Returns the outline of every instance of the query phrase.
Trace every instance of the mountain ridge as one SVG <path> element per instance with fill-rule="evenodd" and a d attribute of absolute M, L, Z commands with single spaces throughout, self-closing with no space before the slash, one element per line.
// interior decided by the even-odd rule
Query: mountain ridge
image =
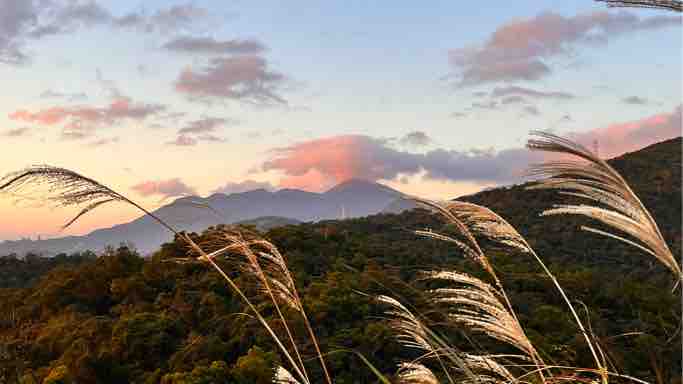
<path fill-rule="evenodd" d="M 152 212 L 181 230 L 199 232 L 213 225 L 246 222 L 259 227 L 259 223 L 294 223 L 362 217 L 382 213 L 399 213 L 417 207 L 414 203 L 403 198 L 401 193 L 385 185 L 361 179 L 349 179 L 321 193 L 292 189 L 273 191 L 261 189 L 230 194 L 215 193 L 204 198 L 196 196 L 180 197 Z M 129 222 L 106 228 L 99 228 L 85 235 L 42 240 L 21 240 L 0 242 L 0 255 L 15 253 L 21 255 L 31 252 L 46 255 L 75 252 L 88 249 L 98 251 L 109 245 L 115 246 L 124 243 L 132 243 L 143 254 L 155 251 L 162 243 L 172 240 L 172 235 L 148 216 L 142 216 Z M 657 198 L 656 194 L 662 183 L 669 183 L 677 177 L 664 167 L 653 169 L 653 164 L 657 163 L 656 155 L 660 152 L 666 152 L 665 162 L 680 162 L 680 153 L 676 154 L 676 149 L 680 150 L 682 138 L 678 137 L 623 154 L 607 161 L 614 166 L 629 180 L 637 177 L 641 172 L 654 172 L 659 175 L 653 184 L 646 186 L 642 193 L 646 200 Z M 514 211 L 515 207 L 504 206 L 509 198 L 527 187 L 525 183 L 516 185 L 504 186 L 459 197 L 459 199 L 485 205 L 497 211 Z M 534 199 L 553 201 L 549 191 L 528 197 Z M 647 207 L 655 210 L 658 215 L 670 216 L 672 211 L 656 207 Z M 210 205 L 211 209 L 197 208 L 203 203 Z M 273 221 L 266 218 L 278 218 Z"/>
<path fill-rule="evenodd" d="M 178 198 L 152 212 L 179 230 L 198 232 L 216 224 L 257 223 L 267 222 L 284 223 L 293 223 L 365 216 L 378 213 L 388 204 L 402 194 L 380 183 L 363 180 L 351 179 L 339 184 L 322 193 L 311 192 L 289 188 L 273 191 L 262 189 L 229 194 L 215 193 L 204 198 L 199 196 L 186 196 Z M 133 220 L 109 227 L 96 229 L 84 235 L 42 240 L 12 240 L 0 242 L 0 254 L 25 254 L 30 252 L 47 255 L 84 250 L 98 251 L 109 245 L 115 246 L 122 243 L 132 244 L 142 253 L 152 252 L 165 242 L 172 240 L 173 235 L 148 216 L 141 216 Z M 279 220 L 264 220 L 275 217 Z"/>

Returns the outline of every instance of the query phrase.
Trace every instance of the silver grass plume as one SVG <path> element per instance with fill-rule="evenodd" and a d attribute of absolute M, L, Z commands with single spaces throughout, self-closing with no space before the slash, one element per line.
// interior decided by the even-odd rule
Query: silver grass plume
<path fill-rule="evenodd" d="M 577 160 L 550 161 L 530 167 L 529 173 L 534 176 L 545 177 L 527 189 L 555 189 L 566 195 L 582 198 L 592 204 L 558 205 L 543 212 L 543 216 L 566 214 L 589 217 L 620 232 L 619 234 L 583 225 L 584 230 L 619 240 L 640 249 L 654 257 L 671 271 L 679 282 L 683 279 L 681 267 L 668 246 L 652 216 L 622 176 L 604 160 L 587 148 L 570 140 L 545 132 L 532 132 L 536 138 L 529 140 L 527 144 L 528 149 L 574 156 Z"/>
<path fill-rule="evenodd" d="M 257 278 L 259 290 L 263 293 L 267 293 L 271 289 L 280 302 L 300 312 L 304 310 L 296 290 L 294 280 L 287 266 L 285 258 L 279 251 L 276 246 L 262 238 L 257 234 L 234 227 L 222 227 L 209 235 L 207 240 L 201 244 L 208 249 L 225 249 L 226 253 L 238 254 L 244 258 L 239 264 L 243 271 Z"/>
<path fill-rule="evenodd" d="M 417 203 L 434 211 L 444 217 L 447 223 L 455 226 L 464 241 L 430 231 L 416 231 L 417 234 L 453 243 L 463 252 L 465 256 L 477 262 L 492 278 L 496 287 L 495 291 L 504 302 L 503 306 L 518 330 L 526 341 L 523 348 L 538 367 L 544 365 L 543 360 L 528 340 L 520 324 L 513 307 L 498 276 L 488 258 L 480 246 L 474 234 L 483 235 L 493 240 L 531 254 L 543 265 L 542 261 L 536 255 L 526 241 L 516 230 L 513 226 L 492 211 L 487 208 L 473 204 L 458 201 L 441 203 L 419 198 L 413 198 Z M 544 379 L 543 374 L 539 372 L 542 382 Z"/>
<path fill-rule="evenodd" d="M 526 354 L 529 358 L 534 359 L 538 357 L 538 353 L 528 338 L 520 324 L 515 317 L 503 302 L 503 296 L 501 292 L 489 284 L 472 276 L 462 273 L 450 271 L 429 271 L 423 273 L 422 279 L 426 280 L 447 282 L 451 285 L 446 288 L 438 288 L 427 291 L 436 303 L 446 306 L 448 318 L 457 325 L 463 326 L 475 332 L 481 332 L 493 338 L 513 346 Z"/>
<path fill-rule="evenodd" d="M 431 370 L 422 364 L 406 362 L 399 364 L 399 370 L 397 375 L 398 383 L 401 384 L 440 384 L 437 378 Z"/>
<path fill-rule="evenodd" d="M 683 3 L 679 0 L 597 0 L 595 1 L 606 3 L 610 7 L 642 8 L 660 9 L 677 12 L 683 12 Z"/>
<path fill-rule="evenodd" d="M 0 192 L 10 194 L 17 200 L 29 199 L 22 196 L 22 192 L 29 190 L 33 192 L 36 187 L 46 189 L 43 199 L 55 207 L 67 207 L 78 206 L 83 207 L 79 213 L 61 228 L 65 229 L 87 213 L 105 204 L 116 202 L 122 202 L 130 204 L 150 214 L 129 199 L 110 188 L 94 180 L 68 169 L 46 165 L 36 165 L 8 174 L 0 179 Z M 173 232 L 177 232 L 152 215 L 159 222 Z"/>
<path fill-rule="evenodd" d="M 287 370 L 283 366 L 278 366 L 275 371 L 274 377 L 272 383 L 275 384 L 300 384 L 300 382 Z"/>
<path fill-rule="evenodd" d="M 315 334 L 305 311 L 294 281 L 285 259 L 276 246 L 255 233 L 234 227 L 223 227 L 212 233 L 204 244 L 206 247 L 222 249 L 229 253 L 237 254 L 245 259 L 238 262 L 244 272 L 255 277 L 260 291 L 270 298 L 275 307 L 278 316 L 285 329 L 289 340 L 302 368 L 304 363 L 286 319 L 280 307 L 281 303 L 297 311 L 303 318 L 307 331 L 314 346 L 320 363 L 328 383 L 331 383 L 331 377 L 327 368 Z M 305 369 L 301 370 L 308 380 Z"/>
<path fill-rule="evenodd" d="M 438 342 L 431 337 L 426 327 L 421 320 L 396 299 L 385 295 L 380 295 L 375 298 L 379 303 L 387 304 L 391 309 L 385 312 L 391 317 L 389 325 L 397 334 L 398 342 L 407 347 L 413 348 L 430 353 L 436 353 L 439 348 Z"/>
<path fill-rule="evenodd" d="M 517 383 L 517 380 L 508 369 L 496 360 L 497 355 L 481 355 L 465 354 L 463 357 L 470 368 L 477 376 L 477 380 L 475 383 L 468 378 L 464 378 L 459 382 L 462 384 L 472 384 L 489 383 L 494 384 L 513 383 Z"/>
<path fill-rule="evenodd" d="M 469 227 L 463 222 L 449 209 L 447 204 L 419 198 L 411 198 L 418 204 L 438 213 L 446 219 L 447 223 L 455 226 L 459 234 L 463 236 L 466 241 L 464 242 L 457 239 L 430 231 L 414 231 L 418 234 L 424 236 L 446 241 L 454 244 L 463 251 L 465 255 L 478 263 L 495 280 L 497 285 L 501 284 L 494 269 L 488 258 L 484 253 Z"/>
<path fill-rule="evenodd" d="M 445 375 L 448 376 L 450 382 L 452 382 L 449 371 L 456 370 L 461 372 L 467 377 L 474 379 L 476 377 L 466 364 L 461 356 L 461 352 L 441 338 L 437 333 L 433 331 L 417 316 L 396 299 L 385 295 L 379 295 L 374 298 L 379 302 L 387 305 L 391 308 L 384 312 L 390 317 L 389 325 L 397 335 L 397 341 L 404 346 L 410 348 L 423 352 L 421 359 L 430 359 L 438 361 Z"/>
<path fill-rule="evenodd" d="M 533 251 L 520 233 L 515 228 L 499 215 L 486 207 L 471 203 L 460 201 L 453 201 L 447 203 L 444 208 L 446 209 L 468 227 L 474 234 L 482 236 L 494 241 L 514 248 L 524 253 L 529 253 Z"/>
<path fill-rule="evenodd" d="M 255 277 L 258 284 L 259 291 L 271 299 L 278 317 L 284 328 L 292 349 L 296 356 L 306 380 L 309 381 L 308 375 L 305 369 L 303 360 L 285 316 L 282 312 L 280 305 L 280 301 L 302 312 L 302 307 L 298 305 L 287 281 L 279 280 L 279 274 L 272 276 L 273 269 L 280 273 L 279 259 L 275 256 L 259 250 L 259 246 L 272 251 L 274 249 L 278 256 L 277 248 L 268 242 L 247 231 L 241 231 L 237 228 L 231 227 L 220 227 L 209 235 L 207 240 L 201 244 L 207 249 L 216 248 L 225 250 L 225 254 L 236 254 L 243 257 L 243 260 L 237 260 L 237 264 L 241 266 L 242 270 L 248 274 Z M 261 259 L 270 261 L 271 268 L 263 268 Z M 278 267 L 272 268 L 273 260 Z M 286 270 L 286 265 L 283 259 L 281 262 Z"/>

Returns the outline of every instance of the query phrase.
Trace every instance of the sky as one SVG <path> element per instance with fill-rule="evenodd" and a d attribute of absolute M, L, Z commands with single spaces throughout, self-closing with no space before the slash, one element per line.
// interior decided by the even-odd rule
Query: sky
<path fill-rule="evenodd" d="M 612 157 L 681 134 L 682 44 L 681 17 L 672 13 L 642 9 L 608 9 L 603 4 L 585 0 L 566 2 L 545 1 L 481 2 L 346 1 L 342 2 L 260 1 L 0 0 L 0 174 L 5 174 L 38 163 L 69 168 L 102 182 L 153 210 L 179 196 L 238 192 L 258 188 L 295 188 L 320 192 L 352 177 L 377 181 L 399 190 L 429 198 L 448 199 L 487 188 L 521 181 L 524 169 L 538 157 L 523 148 L 531 130 L 548 130 L 597 148 L 601 156 Z M 139 214 L 125 206 L 102 207 L 63 233 L 58 230 L 73 211 L 51 208 L 35 200 L 0 194 L 0 239 L 78 234 L 134 219 Z"/>

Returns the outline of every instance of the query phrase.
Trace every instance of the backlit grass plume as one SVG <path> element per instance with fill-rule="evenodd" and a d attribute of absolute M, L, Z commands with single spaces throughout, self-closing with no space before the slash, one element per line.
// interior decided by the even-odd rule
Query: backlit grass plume
<path fill-rule="evenodd" d="M 395 298 L 385 295 L 380 295 L 375 298 L 379 303 L 386 304 L 389 308 L 385 313 L 389 319 L 389 325 L 397 335 L 398 342 L 404 346 L 422 353 L 420 360 L 428 360 L 439 366 L 441 372 L 447 377 L 449 382 L 454 383 L 453 372 L 462 372 L 465 377 L 476 380 L 476 375 L 471 371 L 462 357 L 463 353 L 435 331 L 430 328 L 421 317 L 411 312 L 408 308 Z M 426 374 L 427 367 L 422 366 L 420 373 L 408 374 L 408 378 L 415 379 Z M 405 363 L 401 363 L 398 368 L 406 368 Z M 420 381 L 404 381 L 408 383 L 420 383 Z M 415 360 L 407 364 L 416 364 Z M 415 369 L 419 366 L 410 365 Z M 399 369 L 399 378 L 401 373 Z"/>
<path fill-rule="evenodd" d="M 304 363 L 298 346 L 281 306 L 284 305 L 293 309 L 300 314 L 303 319 L 310 338 L 315 348 L 318 358 L 327 381 L 332 382 L 316 336 L 310 323 L 294 281 L 285 259 L 276 246 L 252 232 L 228 227 L 222 227 L 210 233 L 207 241 L 202 243 L 205 248 L 212 249 L 222 249 L 231 254 L 238 255 L 241 259 L 230 258 L 232 262 L 237 262 L 241 270 L 248 275 L 255 277 L 259 290 L 273 303 L 278 317 L 284 328 L 293 351 L 296 356 L 303 374 L 308 377 Z"/>
<path fill-rule="evenodd" d="M 432 371 L 427 367 L 418 363 L 401 363 L 399 366 L 399 370 L 397 375 L 398 383 L 403 384 L 439 384 L 438 380 Z"/>
<path fill-rule="evenodd" d="M 502 300 L 505 308 L 510 317 L 509 324 L 516 323 L 517 332 L 523 332 L 512 305 L 501 282 L 490 261 L 480 246 L 477 238 L 486 238 L 497 244 L 505 245 L 523 253 L 529 254 L 536 260 L 553 283 L 570 311 L 590 351 L 603 383 L 607 383 L 606 370 L 606 365 L 599 346 L 595 343 L 583 324 L 571 301 L 551 271 L 524 238 L 511 224 L 494 212 L 485 207 L 470 203 L 458 201 L 444 202 L 436 202 L 418 198 L 413 198 L 417 203 L 430 209 L 441 215 L 447 223 L 456 228 L 458 238 L 436 233 L 429 230 L 419 230 L 414 232 L 420 235 L 445 241 L 455 244 L 463 253 L 467 257 L 478 263 L 490 276 L 493 280 L 498 297 Z M 536 352 L 527 354 L 541 372 L 540 367 L 544 365 L 543 361 Z M 475 313 L 484 317 L 480 311 Z"/>
<path fill-rule="evenodd" d="M 610 7 L 640 8 L 661 9 L 680 13 L 683 12 L 683 2 L 679 0 L 595 0 L 598 2 L 606 3 Z"/>
<path fill-rule="evenodd" d="M 516 318 L 503 302 L 503 294 L 488 283 L 467 274 L 450 271 L 430 271 L 423 274 L 423 279 L 432 281 L 445 282 L 449 286 L 428 290 L 428 295 L 432 298 L 433 302 L 443 307 L 450 321 L 476 332 L 484 333 L 493 338 L 511 345 L 521 351 L 531 359 L 541 359 Z"/>
<path fill-rule="evenodd" d="M 0 179 L 0 192 L 11 193 L 15 200 L 31 198 L 23 193 L 29 193 L 33 194 L 42 189 L 45 196 L 41 196 L 44 201 L 56 207 L 83 207 L 79 213 L 61 228 L 66 228 L 75 222 L 81 217 L 91 211 L 103 205 L 116 202 L 123 202 L 134 206 L 154 218 L 161 224 L 173 232 L 177 232 L 155 216 L 123 195 L 96 181 L 68 169 L 46 165 L 35 165 L 19 171 L 10 173 Z"/>
<path fill-rule="evenodd" d="M 505 366 L 498 362 L 495 355 L 479 355 L 463 352 L 427 324 L 427 320 L 413 313 L 404 305 L 392 297 L 381 295 L 376 299 L 390 307 L 386 312 L 390 319 L 389 324 L 397 334 L 397 340 L 406 347 L 422 352 L 420 357 L 412 361 L 400 363 L 397 375 L 398 383 L 403 384 L 433 384 L 441 382 L 434 371 L 427 364 L 438 368 L 438 372 L 450 383 L 513 383 L 518 382 Z M 495 333 L 494 338 L 503 339 L 508 339 L 509 332 L 502 330 L 495 324 L 496 320 L 483 324 L 482 319 L 486 316 L 480 316 L 477 310 L 490 305 L 484 302 L 476 303 L 480 298 L 475 295 L 465 294 L 461 297 L 469 296 L 467 305 L 473 304 L 476 308 L 469 313 L 465 309 L 459 313 L 470 318 L 458 322 L 468 327 L 487 329 L 486 333 Z M 527 339 L 522 348 L 533 350 L 533 347 Z M 518 329 L 517 334 L 511 338 L 527 338 Z M 524 356 L 509 355 L 503 357 L 516 357 L 524 359 Z M 536 365 L 537 369 L 542 370 L 544 365 Z M 503 305 L 497 300 L 497 305 Z M 510 343 L 517 344 L 516 340 Z M 454 293 L 449 295 L 454 298 Z M 483 286 L 487 284 L 480 282 Z"/>
<path fill-rule="evenodd" d="M 683 278 L 681 267 L 672 253 L 652 216 L 622 176 L 604 160 L 587 148 L 568 139 L 544 132 L 534 132 L 535 138 L 529 140 L 527 144 L 529 149 L 571 156 L 571 160 L 550 161 L 533 166 L 530 170 L 531 175 L 544 177 L 528 189 L 557 189 L 563 194 L 583 199 L 590 204 L 573 204 L 557 205 L 543 212 L 544 216 L 565 214 L 589 217 L 617 231 L 617 233 L 611 232 L 588 226 L 582 226 L 583 230 L 616 239 L 638 248 L 654 257 L 671 271 L 679 283 Z"/>
<path fill-rule="evenodd" d="M 300 382 L 288 371 L 282 366 L 278 366 L 275 371 L 274 379 L 273 380 L 273 384 L 300 384 Z"/>
<path fill-rule="evenodd" d="M 493 384 L 514 383 L 520 383 L 521 381 L 516 379 L 508 369 L 502 364 L 497 361 L 498 356 L 494 355 L 479 355 L 465 354 L 464 358 L 468 365 L 477 375 L 478 381 L 474 382 L 468 379 L 460 381 L 461 384 L 470 384 L 489 383 Z M 499 357 L 510 357 L 505 355 Z"/>

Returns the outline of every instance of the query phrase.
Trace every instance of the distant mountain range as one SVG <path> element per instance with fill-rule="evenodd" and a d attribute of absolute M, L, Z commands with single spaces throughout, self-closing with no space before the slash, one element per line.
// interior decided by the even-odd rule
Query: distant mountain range
<path fill-rule="evenodd" d="M 417 207 L 414 203 L 403 198 L 401 193 L 381 184 L 360 180 L 348 180 L 323 193 L 315 193 L 292 189 L 284 189 L 274 192 L 261 189 L 228 195 L 214 194 L 206 198 L 196 197 L 183 197 L 158 209 L 154 213 L 180 230 L 199 232 L 211 226 L 219 224 L 248 224 L 264 230 L 283 225 L 315 221 L 369 216 L 379 213 L 398 213 Z M 678 239 L 674 243 L 680 246 L 680 226 L 674 226 L 669 223 L 680 223 L 681 169 L 681 137 L 648 146 L 640 150 L 611 159 L 609 163 L 616 167 L 638 192 L 654 215 L 664 223 L 661 228 L 667 238 Z M 96 230 L 86 235 L 43 240 L 24 240 L 0 242 L 0 256 L 11 254 L 24 255 L 29 252 L 50 255 L 88 250 L 98 251 L 109 245 L 117 246 L 122 243 L 132 243 L 143 255 L 155 251 L 162 243 L 172 240 L 172 235 L 152 219 L 148 217 L 141 217 L 130 222 L 109 228 Z M 528 222 L 529 212 L 538 213 L 558 199 L 552 192 L 540 191 L 534 194 L 526 194 L 524 184 L 493 189 L 466 196 L 461 199 L 487 206 L 511 219 L 515 225 L 533 231 L 540 231 L 548 224 L 548 220 Z"/>
<path fill-rule="evenodd" d="M 345 218 L 361 217 L 379 213 L 389 207 L 395 206 L 401 198 L 401 193 L 384 185 L 367 181 L 354 179 L 342 183 L 323 193 L 315 193 L 292 189 L 284 189 L 274 192 L 261 189 L 227 195 L 218 193 L 205 198 L 193 196 L 180 198 L 156 210 L 154 214 L 166 221 L 179 230 L 192 231 L 200 231 L 217 224 L 232 224 L 236 223 L 253 225 L 260 229 L 267 229 L 278 226 L 303 222 Z M 29 252 L 51 255 L 87 250 L 99 251 L 109 244 L 114 246 L 124 243 L 131 243 L 143 254 L 155 251 L 162 243 L 172 240 L 172 234 L 149 217 L 144 216 L 130 222 L 103 229 L 99 229 L 83 236 L 70 236 L 56 239 L 6 241 L 0 243 L 0 255 L 13 254 L 23 255 Z"/>

